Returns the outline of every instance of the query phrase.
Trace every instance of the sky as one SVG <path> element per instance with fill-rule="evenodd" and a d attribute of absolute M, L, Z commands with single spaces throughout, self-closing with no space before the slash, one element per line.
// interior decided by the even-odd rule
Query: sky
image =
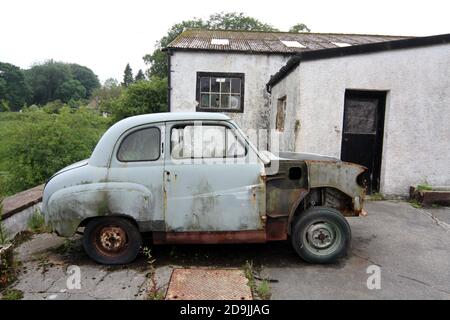
<path fill-rule="evenodd" d="M 84 65 L 92 69 L 99 77 L 102 82 L 111 77 L 121 81 L 125 65 L 129 62 L 135 74 L 139 69 L 147 69 L 141 57 L 153 51 L 156 41 L 166 34 L 167 30 L 175 23 L 195 17 L 207 19 L 209 15 L 218 12 L 243 12 L 284 31 L 299 22 L 305 23 L 314 32 L 381 34 L 423 36 L 450 33 L 450 1 L 446 0 L 409 1 L 397 0 L 375 0 L 371 1 L 357 0 L 274 0 L 270 1 L 264 0 L 173 0 L 167 1 L 131 0 L 0 0 L 0 61 L 15 64 L 22 68 L 28 68 L 32 65 L 50 59 Z"/>

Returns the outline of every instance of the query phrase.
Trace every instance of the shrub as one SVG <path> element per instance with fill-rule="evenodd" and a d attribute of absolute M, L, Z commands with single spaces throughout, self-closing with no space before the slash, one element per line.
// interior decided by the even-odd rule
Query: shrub
<path fill-rule="evenodd" d="M 149 81 L 142 81 L 129 85 L 126 90 L 124 90 L 120 97 L 113 102 L 111 106 L 111 111 L 114 123 L 115 122 L 128 117 L 141 114 L 163 112 L 167 110 L 167 80 L 154 77 Z"/>
<path fill-rule="evenodd" d="M 63 107 L 58 110 L 59 114 L 50 114 L 38 108 L 34 109 L 29 109 L 24 112 L 6 116 L 0 120 L 0 171 L 6 172 L 6 192 L 10 194 L 18 192 L 42 183 L 57 171 L 70 164 L 89 157 L 98 140 L 106 129 L 108 124 L 106 119 L 94 112 L 85 108 L 75 110 L 68 107 Z M 2 121 L 8 125 L 3 127 Z"/>

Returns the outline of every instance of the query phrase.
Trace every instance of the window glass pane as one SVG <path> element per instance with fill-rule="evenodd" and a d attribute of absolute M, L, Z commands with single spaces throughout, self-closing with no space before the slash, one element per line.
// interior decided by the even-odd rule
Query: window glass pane
<path fill-rule="evenodd" d="M 204 111 L 225 111 L 228 109 L 233 109 L 229 111 L 242 111 L 243 105 L 242 101 L 243 93 L 242 89 L 243 81 L 240 74 L 232 75 L 227 78 L 226 74 L 204 72 L 198 79 L 197 96 L 199 97 L 198 106 L 199 110 L 204 109 Z"/>
<path fill-rule="evenodd" d="M 211 107 L 214 108 L 219 108 L 220 106 L 220 95 L 218 94 L 212 94 L 211 97 Z"/>
<path fill-rule="evenodd" d="M 205 77 L 200 79 L 200 84 L 201 92 L 209 92 L 210 79 L 209 77 Z"/>
<path fill-rule="evenodd" d="M 231 80 L 230 78 L 226 78 L 224 79 L 225 81 L 221 83 L 221 93 L 229 93 L 231 88 Z"/>
<path fill-rule="evenodd" d="M 231 81 L 231 92 L 234 93 L 240 93 L 241 91 L 241 80 L 238 78 L 232 78 Z"/>
<path fill-rule="evenodd" d="M 229 104 L 230 100 L 230 96 L 227 94 L 222 94 L 221 97 L 221 108 L 226 108 L 226 109 L 230 108 Z"/>
<path fill-rule="evenodd" d="M 210 105 L 209 106 L 209 101 L 210 95 L 208 94 L 202 94 L 201 97 L 201 107 L 209 107 Z"/>
<path fill-rule="evenodd" d="M 159 158 L 160 138 L 160 132 L 158 128 L 150 128 L 137 131 L 130 134 L 123 140 L 121 144 L 118 152 L 117 157 L 120 161 L 138 161 L 155 160 Z"/>
<path fill-rule="evenodd" d="M 196 126 L 191 125 L 178 128 L 173 128 L 171 134 L 171 157 L 180 159 L 185 158 L 223 158 L 225 155 L 225 126 Z"/>
<path fill-rule="evenodd" d="M 219 93 L 220 91 L 220 80 L 222 79 L 218 78 L 213 78 L 215 77 L 211 78 L 211 92 L 215 92 Z"/>
<path fill-rule="evenodd" d="M 241 157 L 245 155 L 245 149 L 241 142 L 240 141 L 236 136 L 232 130 L 228 129 L 227 130 L 227 157 Z"/>
<path fill-rule="evenodd" d="M 192 126 L 185 126 L 187 127 L 173 128 L 171 132 L 171 154 L 173 158 L 189 158 L 193 157 L 193 150 L 192 148 L 193 142 L 192 140 L 193 134 Z"/>
<path fill-rule="evenodd" d="M 240 107 L 241 98 L 240 95 L 231 95 L 230 98 L 230 108 L 233 109 L 239 109 Z"/>
<path fill-rule="evenodd" d="M 202 131 L 203 142 L 203 158 L 223 158 L 225 155 L 225 127 L 221 126 L 202 126 L 203 132 Z"/>
<path fill-rule="evenodd" d="M 346 102 L 344 118 L 344 132 L 354 134 L 376 134 L 376 114 L 378 99 L 368 100 L 359 100 L 355 99 L 353 100 L 347 100 Z"/>

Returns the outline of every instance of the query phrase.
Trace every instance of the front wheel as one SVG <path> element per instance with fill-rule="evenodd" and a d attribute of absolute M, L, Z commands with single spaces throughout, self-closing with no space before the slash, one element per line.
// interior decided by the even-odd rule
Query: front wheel
<path fill-rule="evenodd" d="M 84 231 L 83 244 L 86 252 L 90 258 L 99 263 L 108 265 L 125 264 L 132 262 L 138 254 L 142 243 L 141 234 L 135 225 L 131 222 L 125 219 L 116 217 L 105 217 L 94 219 L 88 222 Z"/>
<path fill-rule="evenodd" d="M 302 259 L 312 263 L 330 263 L 336 261 L 337 259 L 346 255 L 349 249 L 351 241 L 351 229 L 345 217 L 336 209 L 327 207 L 313 207 L 303 212 L 294 222 L 291 237 L 293 247 Z"/>

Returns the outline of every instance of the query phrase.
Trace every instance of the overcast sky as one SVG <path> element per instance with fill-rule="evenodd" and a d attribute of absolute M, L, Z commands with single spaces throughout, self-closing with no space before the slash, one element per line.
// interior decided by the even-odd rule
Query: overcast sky
<path fill-rule="evenodd" d="M 296 23 L 303 22 L 314 32 L 355 33 L 404 35 L 423 36 L 437 34 L 450 33 L 449 0 L 428 0 L 424 1 L 382 0 L 365 1 L 361 0 L 271 0 L 250 1 L 246 0 L 158 0 L 0 0 L 0 61 L 7 62 L 26 68 L 34 63 L 52 59 L 59 61 L 78 63 L 89 67 L 98 75 L 101 81 L 111 77 L 121 80 L 125 64 L 129 62 L 135 73 L 139 68 L 146 69 L 141 56 L 153 50 L 155 42 L 163 36 L 172 24 L 194 17 L 207 18 L 210 14 L 223 11 L 233 11 L 242 12 L 283 30 L 287 30 Z"/>

